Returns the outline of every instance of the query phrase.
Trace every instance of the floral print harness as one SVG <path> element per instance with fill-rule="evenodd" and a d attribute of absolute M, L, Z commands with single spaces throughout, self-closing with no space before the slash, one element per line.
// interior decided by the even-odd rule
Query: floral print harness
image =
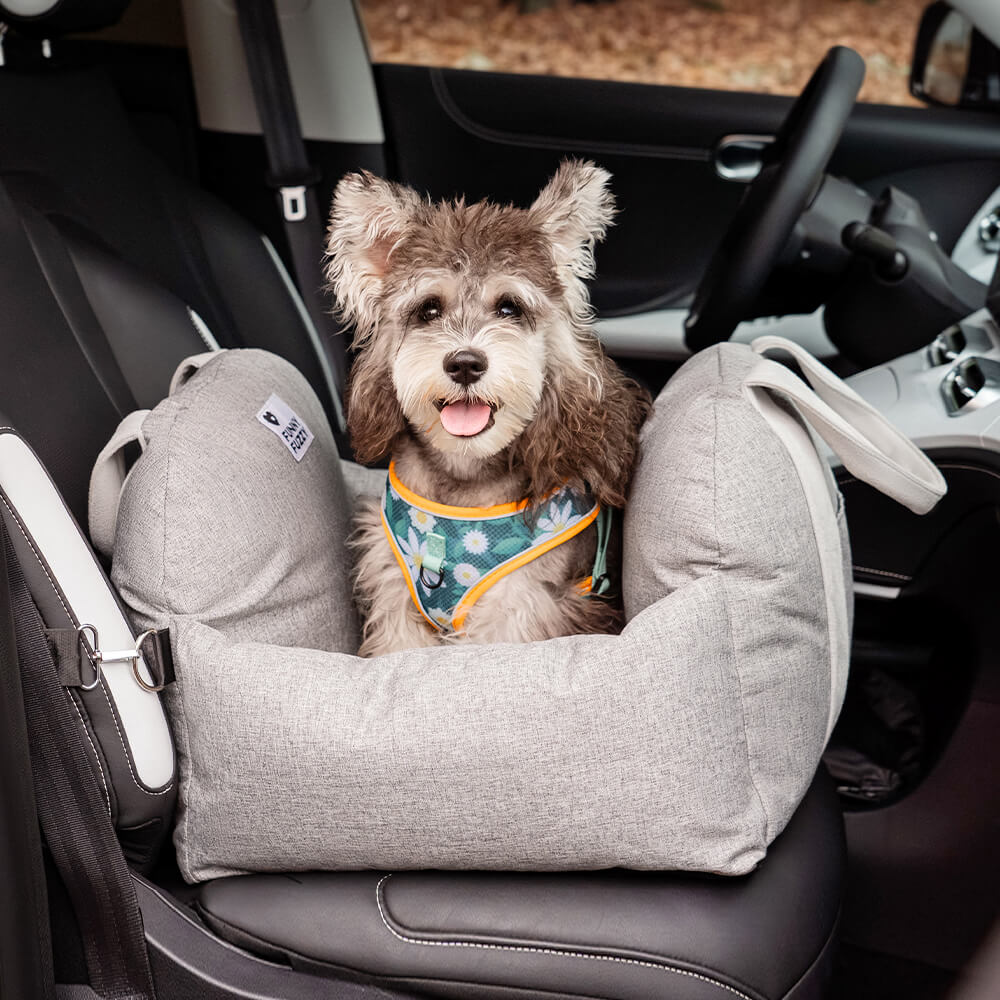
<path fill-rule="evenodd" d="M 598 548 L 593 575 L 579 584 L 584 593 L 604 594 L 610 585 L 605 572 L 605 556 L 610 528 L 610 510 L 602 509 L 591 496 L 563 486 L 528 512 L 529 500 L 486 507 L 461 507 L 440 504 L 412 493 L 396 476 L 394 464 L 390 465 L 381 508 L 383 526 L 416 607 L 435 630 L 445 633 L 460 630 L 475 600 L 499 580 L 598 521 Z"/>

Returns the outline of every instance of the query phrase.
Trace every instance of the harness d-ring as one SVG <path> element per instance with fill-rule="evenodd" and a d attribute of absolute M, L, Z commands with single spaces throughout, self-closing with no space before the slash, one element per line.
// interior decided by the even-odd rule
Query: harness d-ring
<path fill-rule="evenodd" d="M 443 584 L 445 575 L 443 571 L 444 570 L 438 571 L 436 582 L 429 582 L 425 577 L 425 567 L 421 564 L 419 575 L 419 579 L 421 583 L 426 589 L 431 590 L 437 589 L 439 587 Z"/>

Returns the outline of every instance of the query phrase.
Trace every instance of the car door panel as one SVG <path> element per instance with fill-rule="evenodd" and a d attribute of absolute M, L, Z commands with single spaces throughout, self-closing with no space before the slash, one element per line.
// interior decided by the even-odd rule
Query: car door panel
<path fill-rule="evenodd" d="M 611 171 L 620 214 L 598 254 L 598 276 L 593 286 L 593 300 L 602 317 L 611 317 L 685 305 L 745 188 L 717 175 L 712 151 L 722 137 L 739 133 L 773 135 L 792 102 L 786 97 L 598 81 L 382 64 L 374 68 L 386 133 L 390 169 L 398 179 L 436 197 L 490 198 L 527 205 L 563 155 L 592 158 Z M 946 110 L 860 105 L 853 113 L 830 169 L 877 193 L 891 182 L 919 197 L 944 246 L 950 247 L 1000 178 L 1000 135 L 993 116 Z"/>

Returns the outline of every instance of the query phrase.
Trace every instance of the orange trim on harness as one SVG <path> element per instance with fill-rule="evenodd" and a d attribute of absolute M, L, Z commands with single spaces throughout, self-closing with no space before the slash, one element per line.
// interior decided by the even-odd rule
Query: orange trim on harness
<path fill-rule="evenodd" d="M 530 548 L 499 566 L 483 577 L 471 588 L 466 593 L 456 608 L 452 621 L 452 626 L 457 632 L 462 626 L 468 612 L 482 594 L 502 578 L 548 551 L 578 534 L 594 522 L 600 511 L 600 506 L 595 504 L 594 508 L 578 522 L 542 544 Z"/>
<path fill-rule="evenodd" d="M 442 504 L 417 495 L 400 481 L 395 472 L 395 462 L 391 461 L 389 467 L 389 478 L 395 491 L 407 502 L 427 512 L 462 519 L 505 516 L 522 511 L 529 506 L 530 500 L 525 500 L 484 507 L 475 506 L 467 507 Z"/>
<path fill-rule="evenodd" d="M 383 529 L 406 582 L 412 601 L 424 619 L 437 631 L 439 627 L 425 612 L 416 592 L 415 586 L 408 567 L 402 553 L 399 548 L 390 527 L 387 522 L 384 509 L 380 513 Z"/>

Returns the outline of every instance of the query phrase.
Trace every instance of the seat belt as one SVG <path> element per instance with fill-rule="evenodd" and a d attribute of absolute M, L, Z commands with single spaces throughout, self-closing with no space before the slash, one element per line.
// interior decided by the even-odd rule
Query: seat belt
<path fill-rule="evenodd" d="M 334 383 L 334 402 L 340 435 L 344 434 L 345 426 L 342 408 L 348 367 L 346 340 L 328 312 L 322 290 L 326 282 L 320 264 L 324 249 L 324 229 L 319 211 L 316 189 L 321 174 L 308 160 L 293 92 L 278 17 L 273 0 L 236 0 L 235 5 L 255 103 L 264 138 L 269 165 L 268 184 L 279 192 L 279 206 L 292 259 L 296 281 L 307 312 L 314 326 Z"/>
<path fill-rule="evenodd" d="M 0 881 L 4 885 L 6 904 L 0 907 L 0 993 L 14 997 L 30 997 L 39 1000 L 56 1000 L 51 935 L 44 866 L 32 775 L 30 744 L 23 707 L 24 703 L 5 565 L 5 550 L 0 545 L 0 762 Z"/>
<path fill-rule="evenodd" d="M 155 995 L 141 916 L 131 876 L 84 746 L 81 722 L 69 700 L 73 697 L 60 685 L 42 621 L 9 538 L 3 518 L 0 523 L 15 631 L 38 815 L 46 843 L 71 900 L 82 940 L 91 989 L 106 1000 L 153 1000 Z"/>

